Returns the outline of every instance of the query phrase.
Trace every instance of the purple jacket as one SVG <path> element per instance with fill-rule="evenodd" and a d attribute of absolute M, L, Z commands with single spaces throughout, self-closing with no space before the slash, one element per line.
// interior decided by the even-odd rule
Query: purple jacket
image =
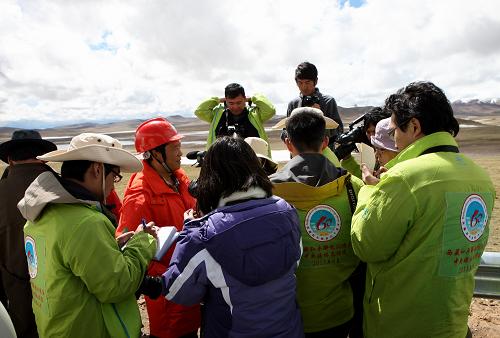
<path fill-rule="evenodd" d="M 191 305 L 200 302 L 204 303 L 202 325 L 203 337 L 304 337 L 300 313 L 296 300 L 296 279 L 294 275 L 301 252 L 299 222 L 298 216 L 294 208 L 281 198 L 274 197 L 248 200 L 239 203 L 218 208 L 202 218 L 187 222 L 176 246 L 168 271 L 163 275 L 167 299 L 180 304 Z"/>

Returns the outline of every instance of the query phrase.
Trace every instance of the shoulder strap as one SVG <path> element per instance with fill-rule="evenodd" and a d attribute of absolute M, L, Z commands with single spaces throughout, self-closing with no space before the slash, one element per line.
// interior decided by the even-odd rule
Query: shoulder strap
<path fill-rule="evenodd" d="M 459 153 L 459 151 L 458 147 L 450 145 L 440 145 L 442 146 L 437 146 L 429 148 L 422 152 L 419 156 L 431 153 L 442 152 L 450 152 Z"/>
<path fill-rule="evenodd" d="M 351 208 L 351 213 L 354 214 L 356 208 L 357 202 L 357 198 L 353 187 L 351 181 L 351 176 L 352 175 L 348 174 L 345 180 L 346 190 L 347 188 L 347 195 L 349 200 L 350 210 Z"/>

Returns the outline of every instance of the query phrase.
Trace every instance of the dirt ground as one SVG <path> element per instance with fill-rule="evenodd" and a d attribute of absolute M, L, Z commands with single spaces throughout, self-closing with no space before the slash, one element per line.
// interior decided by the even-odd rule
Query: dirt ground
<path fill-rule="evenodd" d="M 474 337 L 496 338 L 500 337 L 500 300 L 495 300 L 479 298 L 473 298 L 470 309 L 469 320 L 469 326 Z"/>

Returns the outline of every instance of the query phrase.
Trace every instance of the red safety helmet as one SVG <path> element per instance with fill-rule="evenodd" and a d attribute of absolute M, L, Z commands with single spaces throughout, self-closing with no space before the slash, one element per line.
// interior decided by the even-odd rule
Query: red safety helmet
<path fill-rule="evenodd" d="M 183 135 L 179 134 L 173 125 L 164 118 L 159 117 L 159 118 L 150 119 L 140 124 L 136 130 L 135 137 L 135 147 L 138 152 L 145 152 L 167 143 L 176 141 L 184 137 Z"/>

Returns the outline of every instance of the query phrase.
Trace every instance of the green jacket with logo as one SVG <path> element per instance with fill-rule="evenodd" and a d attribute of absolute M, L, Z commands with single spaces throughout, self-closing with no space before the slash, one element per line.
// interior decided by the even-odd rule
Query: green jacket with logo
<path fill-rule="evenodd" d="M 305 332 L 313 332 L 322 331 L 342 324 L 350 320 L 354 313 L 352 292 L 348 279 L 360 262 L 354 254 L 350 241 L 351 211 L 345 184 L 347 179 L 351 180 L 356 194 L 363 182 L 334 167 L 327 158 L 319 154 L 302 154 L 294 157 L 281 171 L 269 177 L 274 184 L 274 194 L 283 198 L 297 209 L 300 218 L 303 252 L 297 272 L 297 298 L 301 311 Z"/>
<path fill-rule="evenodd" d="M 360 191 L 351 231 L 353 248 L 357 255 L 368 264 L 366 289 L 364 303 L 364 332 L 366 337 L 465 337 L 467 332 L 467 319 L 474 286 L 474 275 L 488 239 L 489 228 L 488 223 L 493 208 L 495 192 L 491 179 L 486 172 L 463 154 L 452 152 L 437 152 L 421 155 L 425 150 L 439 146 L 457 146 L 451 134 L 440 132 L 425 136 L 407 147 L 388 164 L 389 169 L 376 186 L 364 186 Z"/>
<path fill-rule="evenodd" d="M 256 128 L 260 138 L 261 138 L 268 142 L 268 138 L 263 126 L 264 122 L 268 120 L 274 116 L 276 111 L 274 106 L 267 98 L 260 94 L 256 94 L 250 98 L 253 104 L 254 105 L 248 108 L 249 113 L 248 118 L 251 124 Z M 219 122 L 225 109 L 224 104 L 219 102 L 219 97 L 213 97 L 206 100 L 199 105 L 195 111 L 195 115 L 200 119 L 209 123 L 210 123 L 210 127 L 207 142 L 207 149 L 216 139 L 216 129 Z M 269 155 L 271 157 L 270 152 Z"/>
<path fill-rule="evenodd" d="M 123 251 L 119 249 L 114 236 L 115 229 L 109 219 L 99 211 L 97 202 L 77 199 L 65 189 L 51 171 L 40 175 L 29 187 L 24 198 L 18 205 L 21 212 L 28 221 L 24 227 L 26 251 L 33 295 L 32 304 L 40 337 L 138 337 L 140 333 L 141 321 L 135 295 L 145 273 L 147 265 L 156 251 L 156 240 L 146 233 L 138 233 L 129 240 Z"/>

